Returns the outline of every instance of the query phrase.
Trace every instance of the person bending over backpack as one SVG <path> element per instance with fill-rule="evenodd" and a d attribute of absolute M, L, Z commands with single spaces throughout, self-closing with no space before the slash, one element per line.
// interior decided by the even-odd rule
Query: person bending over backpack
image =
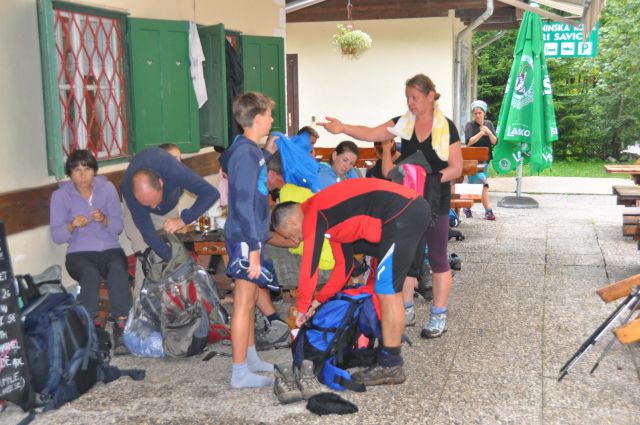
<path fill-rule="evenodd" d="M 366 385 L 399 384 L 406 379 L 402 366 L 401 339 L 404 328 L 404 307 L 401 293 L 406 275 L 417 277 L 423 260 L 426 241 L 426 233 L 431 215 L 429 204 L 415 191 L 391 182 L 377 179 L 354 179 L 338 183 L 322 190 L 303 203 L 285 202 L 276 206 L 272 213 L 272 228 L 284 238 L 305 242 L 299 279 L 296 323 L 299 327 L 310 317 L 317 306 L 339 291 L 349 279 L 354 266 L 353 253 L 361 253 L 375 257 L 379 263 L 374 289 L 380 301 L 383 345 L 378 354 L 378 364 L 352 376 L 353 380 Z M 318 281 L 318 264 L 324 237 L 328 237 L 335 259 L 335 267 L 328 281 L 312 301 Z"/>
<path fill-rule="evenodd" d="M 122 196 L 124 200 L 124 230 L 131 243 L 133 251 L 137 254 L 142 254 L 149 246 L 167 263 L 171 258 L 171 249 L 158 233 L 159 228 L 168 233 L 175 233 L 194 221 L 211 207 L 219 197 L 219 192 L 203 178 L 177 160 L 168 152 L 159 148 L 147 148 L 136 154 L 131 161 L 125 173 L 121 187 Z M 189 208 L 179 211 L 179 200 L 186 189 L 196 196 L 196 200 Z M 135 295 L 139 293 L 144 279 L 141 261 L 137 260 L 136 265 Z"/>
<path fill-rule="evenodd" d="M 110 309 L 111 316 L 116 320 L 113 332 L 114 346 L 114 354 L 128 354 L 124 345 L 123 332 L 127 317 L 132 304 L 132 298 L 128 283 L 127 258 L 118 241 L 123 228 L 123 216 L 119 198 L 115 187 L 103 176 L 96 176 L 98 165 L 93 155 L 87 150 L 76 149 L 68 157 L 65 166 L 65 172 L 72 180 L 60 182 L 60 187 L 52 194 L 50 210 L 50 232 L 55 243 L 60 244 L 67 243 L 66 267 L 70 276 L 79 282 L 80 290 L 77 299 L 86 309 L 91 317 L 96 317 L 98 309 L 99 286 L 101 279 L 106 279 L 109 291 Z"/>
<path fill-rule="evenodd" d="M 224 232 L 229 261 L 228 269 L 235 278 L 234 303 L 231 328 L 232 340 L 232 366 L 231 387 L 235 389 L 267 386 L 272 384 L 273 378 L 255 374 L 255 372 L 273 372 L 273 365 L 261 360 L 256 353 L 253 315 L 259 288 L 266 288 L 263 266 L 263 246 L 270 237 L 269 222 L 269 207 L 266 163 L 275 149 L 275 143 L 268 144 L 266 153 L 257 146 L 261 139 L 268 135 L 273 121 L 272 114 L 274 103 L 272 99 L 260 93 L 247 92 L 234 99 L 233 108 L 234 119 L 243 127 L 243 135 L 237 136 L 232 145 L 220 158 L 220 164 L 229 181 L 228 212 Z M 242 276 L 234 274 L 235 265 L 244 263 L 246 271 Z"/>

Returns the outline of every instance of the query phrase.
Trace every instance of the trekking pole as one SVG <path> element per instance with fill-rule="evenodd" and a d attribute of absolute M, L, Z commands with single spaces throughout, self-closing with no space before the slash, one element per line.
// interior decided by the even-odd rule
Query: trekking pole
<path fill-rule="evenodd" d="M 618 318 L 627 310 L 632 312 L 640 299 L 640 287 L 635 287 L 631 293 L 616 309 L 596 330 L 582 345 L 577 351 L 562 367 L 559 372 L 560 374 L 558 381 L 562 380 L 575 365 L 584 355 L 588 351 L 594 346 L 611 327 Z"/>
<path fill-rule="evenodd" d="M 600 363 L 611 348 L 616 340 L 616 336 L 612 335 L 607 345 L 599 357 L 590 371 L 590 374 L 593 374 L 598 367 Z M 628 315 L 624 319 L 621 323 L 624 324 L 628 323 L 633 315 L 635 308 L 635 304 L 634 306 L 630 306 Z"/>

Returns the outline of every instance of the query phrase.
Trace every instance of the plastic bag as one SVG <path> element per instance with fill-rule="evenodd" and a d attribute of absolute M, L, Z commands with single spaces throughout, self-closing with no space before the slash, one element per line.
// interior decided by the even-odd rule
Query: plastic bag
<path fill-rule="evenodd" d="M 133 354 L 140 357 L 161 358 L 165 356 L 163 345 L 163 340 L 160 327 L 160 323 L 149 316 L 143 307 L 141 301 L 141 296 L 145 298 L 146 294 L 141 293 L 136 299 L 130 312 L 125 326 L 124 335 L 124 343 L 128 350 Z"/>

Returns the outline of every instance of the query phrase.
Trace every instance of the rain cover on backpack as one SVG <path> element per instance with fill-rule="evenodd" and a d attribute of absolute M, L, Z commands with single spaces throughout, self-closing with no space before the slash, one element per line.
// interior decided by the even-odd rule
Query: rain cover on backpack
<path fill-rule="evenodd" d="M 207 343 L 230 338 L 228 314 L 222 306 L 216 289 L 208 273 L 201 267 L 196 265 L 191 256 L 184 254 L 185 248 L 175 235 L 169 235 L 172 248 L 172 260 L 164 264 L 152 250 L 145 254 L 143 263 L 147 262 L 145 269 L 151 271 L 144 280 L 141 290 L 132 308 L 125 330 L 125 345 L 134 354 L 146 357 L 162 357 L 166 355 L 174 357 L 182 357 L 196 354 L 202 351 Z"/>

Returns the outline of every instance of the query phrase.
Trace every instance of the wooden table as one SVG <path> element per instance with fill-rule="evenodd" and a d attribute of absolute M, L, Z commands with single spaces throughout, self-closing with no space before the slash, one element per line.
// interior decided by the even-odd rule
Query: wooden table
<path fill-rule="evenodd" d="M 224 237 L 223 230 L 217 230 L 204 234 L 193 231 L 184 233 L 175 233 L 190 251 L 191 250 L 198 255 L 211 255 L 220 256 L 226 268 L 228 264 L 228 257 Z M 225 273 L 219 273 L 213 276 L 214 280 L 219 288 L 224 291 L 229 292 L 233 289 L 233 281 Z"/>
<path fill-rule="evenodd" d="M 226 256 L 227 254 L 226 248 L 224 240 L 224 235 L 222 230 L 214 230 L 214 231 L 204 234 L 196 232 L 178 233 L 176 234 L 179 238 L 188 248 L 193 250 L 197 255 L 217 255 Z"/>
<path fill-rule="evenodd" d="M 634 181 L 635 184 L 640 184 L 640 164 L 604 164 L 605 172 L 613 174 L 626 174 L 631 175 L 631 177 Z"/>

